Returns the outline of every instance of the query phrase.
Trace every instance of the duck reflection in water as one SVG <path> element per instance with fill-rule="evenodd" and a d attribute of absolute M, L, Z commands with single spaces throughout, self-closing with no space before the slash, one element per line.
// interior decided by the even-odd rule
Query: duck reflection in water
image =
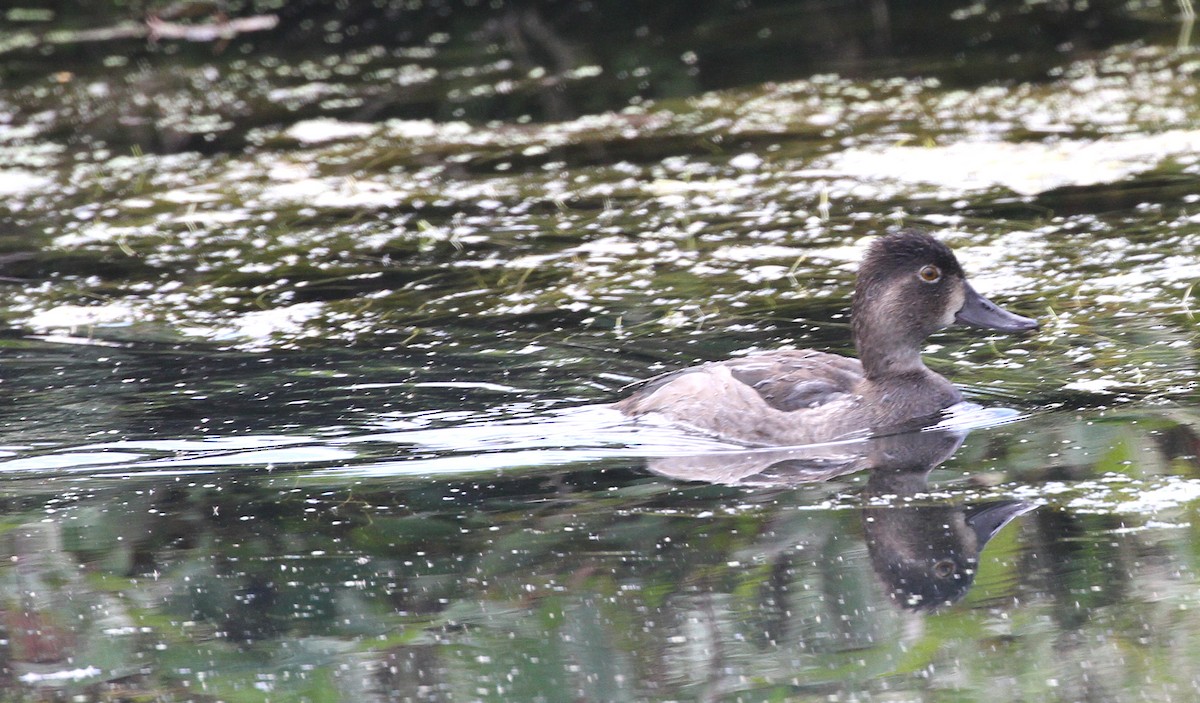
<path fill-rule="evenodd" d="M 937 426 L 849 442 L 781 449 L 765 449 L 652 459 L 647 466 L 654 472 L 671 478 L 729 485 L 788 486 L 824 481 L 862 470 L 870 471 L 863 497 L 862 521 L 871 564 L 892 601 L 904 609 L 929 610 L 960 600 L 973 585 L 980 554 L 987 543 L 1012 520 L 1036 507 L 1020 500 L 1002 500 L 974 503 L 910 503 L 906 499 L 928 492 L 928 473 L 952 456 L 968 433 L 965 429 Z"/>
<path fill-rule="evenodd" d="M 955 602 L 964 596 L 973 584 L 981 552 L 986 544 L 1009 522 L 1034 508 L 1032 504 L 1017 500 L 1000 500 L 973 504 L 929 505 L 901 505 L 896 501 L 927 492 L 929 469 L 875 469 L 869 478 L 866 493 L 868 500 L 887 503 L 864 508 L 862 514 L 866 543 L 873 568 L 887 588 L 889 596 L 900 606 L 914 610 L 931 609 Z"/>

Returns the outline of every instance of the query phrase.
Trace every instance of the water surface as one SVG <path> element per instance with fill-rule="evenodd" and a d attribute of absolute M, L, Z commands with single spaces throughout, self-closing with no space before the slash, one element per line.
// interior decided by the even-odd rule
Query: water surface
<path fill-rule="evenodd" d="M 0 33 L 0 270 L 6 331 L 0 343 L 0 487 L 5 565 L 0 571 L 0 683 L 7 698 L 37 700 L 1190 700 L 1195 697 L 1200 485 L 1194 284 L 1200 276 L 1200 63 L 1167 7 L 1103 3 L 1067 10 L 1034 3 L 1012 11 L 934 2 L 921 12 L 803 3 L 665 5 L 651 16 L 573 8 L 435 10 L 390 7 L 331 14 L 297 5 L 230 7 L 234 17 L 276 16 L 275 28 L 216 41 L 148 40 L 143 19 L 116 5 L 79 14 L 29 2 Z M 750 452 L 673 428 L 625 422 L 606 407 L 633 381 L 699 361 L 788 345 L 851 353 L 847 314 L 856 263 L 872 237 L 897 224 L 925 226 L 955 247 L 977 290 L 1043 325 L 1037 334 L 1004 337 L 953 329 L 930 340 L 926 361 L 961 385 L 984 415 L 902 440 L 906 461 L 880 466 L 874 444 Z M 203 12 L 165 20 L 203 29 L 219 20 Z"/>

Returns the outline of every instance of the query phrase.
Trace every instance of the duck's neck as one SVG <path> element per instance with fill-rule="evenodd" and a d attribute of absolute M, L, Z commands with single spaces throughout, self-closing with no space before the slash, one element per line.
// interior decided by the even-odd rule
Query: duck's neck
<path fill-rule="evenodd" d="M 876 381 L 891 377 L 918 372 L 926 372 L 927 368 L 921 359 L 919 347 L 893 339 L 873 339 L 869 337 L 856 336 L 855 342 L 858 356 L 863 366 L 865 377 L 869 380 Z"/>
<path fill-rule="evenodd" d="M 920 311 L 915 309 L 892 290 L 885 287 L 865 285 L 861 280 L 855 294 L 851 315 L 852 335 L 858 356 L 863 366 L 865 377 L 871 382 L 927 370 L 919 355 L 927 335 Z"/>

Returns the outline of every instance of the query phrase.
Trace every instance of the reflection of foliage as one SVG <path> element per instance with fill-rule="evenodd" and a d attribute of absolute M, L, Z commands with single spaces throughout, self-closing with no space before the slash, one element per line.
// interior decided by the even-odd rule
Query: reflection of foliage
<path fill-rule="evenodd" d="M 100 568 L 84 601 L 107 597 L 152 636 L 124 635 L 164 689 L 202 684 L 211 695 L 237 699 L 265 689 L 276 695 L 318 695 L 320 691 L 374 690 L 398 695 L 428 686 L 447 694 L 499 700 L 557 690 L 592 699 L 643 697 L 654 691 L 692 697 L 777 690 L 816 695 L 842 687 L 909 686 L 932 671 L 961 670 L 976 678 L 1039 668 L 1041 660 L 1027 655 L 996 660 L 985 652 L 1013 648 L 1046 628 L 1033 613 L 1055 613 L 1062 639 L 1116 624 L 1142 638 L 1142 619 L 1159 617 L 1155 607 L 1123 608 L 1161 568 L 1135 576 L 1135 563 L 1169 566 L 1175 559 L 1133 532 L 1095 540 L 1089 536 L 1121 524 L 1107 518 L 1083 531 L 1043 522 L 1065 513 L 1044 510 L 1022 544 L 1010 538 L 982 561 L 975 605 L 926 616 L 907 615 L 890 604 L 863 552 L 856 510 L 811 510 L 813 503 L 850 486 L 830 484 L 780 491 L 684 486 L 629 474 L 610 477 L 584 472 L 543 479 L 535 476 L 334 489 L 302 483 L 282 489 L 269 477 L 226 487 L 180 489 L 142 483 L 133 500 L 125 488 L 101 489 L 61 510 L 69 533 L 62 553 Z M 336 674 L 353 661 L 358 675 Z M 1075 657 L 1067 647 L 1052 656 Z M 910 631 L 918 617 L 924 632 Z"/>

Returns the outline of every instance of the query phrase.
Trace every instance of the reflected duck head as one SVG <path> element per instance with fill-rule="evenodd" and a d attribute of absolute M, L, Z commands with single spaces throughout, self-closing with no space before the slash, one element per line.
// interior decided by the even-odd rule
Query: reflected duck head
<path fill-rule="evenodd" d="M 1005 525 L 1036 506 L 1020 500 L 1004 500 L 968 505 L 901 505 L 864 509 L 863 519 L 866 542 L 873 567 L 893 601 L 902 608 L 912 610 L 931 610 L 960 600 L 973 585 L 981 551 Z M 874 472 L 868 482 L 868 494 L 905 496 L 924 491 L 927 485 L 927 471 L 881 471 Z"/>
<path fill-rule="evenodd" d="M 925 339 L 941 329 L 957 324 L 1013 332 L 1037 329 L 1037 321 L 1004 310 L 974 290 L 951 249 L 931 235 L 916 229 L 903 229 L 878 238 L 869 248 L 859 270 L 852 306 L 852 326 L 855 345 L 868 379 L 915 370 L 920 364 L 919 353 Z"/>

